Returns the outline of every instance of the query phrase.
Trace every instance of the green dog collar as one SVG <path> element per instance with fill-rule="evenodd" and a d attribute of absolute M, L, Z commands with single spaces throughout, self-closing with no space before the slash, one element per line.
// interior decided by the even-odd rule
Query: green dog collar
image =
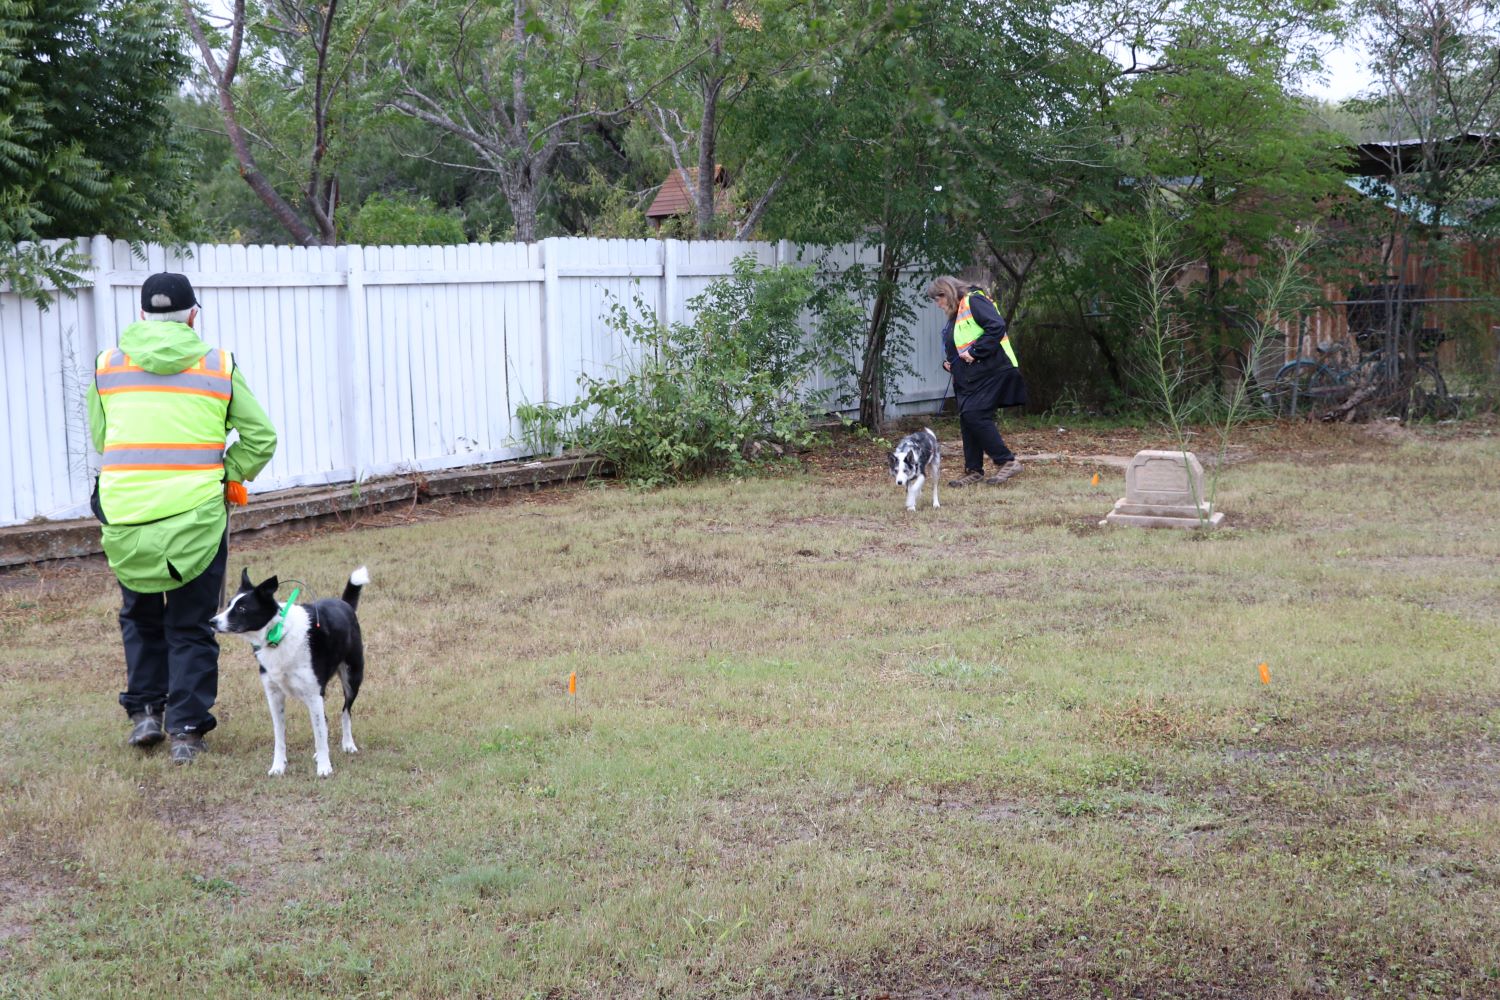
<path fill-rule="evenodd" d="M 266 645 L 275 648 L 283 640 L 286 615 L 295 602 L 300 593 L 300 588 L 294 588 L 288 600 L 282 607 L 276 621 L 267 633 L 266 640 Z"/>

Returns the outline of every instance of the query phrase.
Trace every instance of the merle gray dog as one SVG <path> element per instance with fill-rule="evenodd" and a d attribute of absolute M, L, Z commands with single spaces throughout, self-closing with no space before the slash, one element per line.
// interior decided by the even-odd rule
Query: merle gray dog
<path fill-rule="evenodd" d="M 907 490 L 906 509 L 913 512 L 925 480 L 931 477 L 934 508 L 940 507 L 938 495 L 941 461 L 940 445 L 936 435 L 929 429 L 925 428 L 901 439 L 889 455 L 890 471 L 898 486 L 904 486 Z"/>

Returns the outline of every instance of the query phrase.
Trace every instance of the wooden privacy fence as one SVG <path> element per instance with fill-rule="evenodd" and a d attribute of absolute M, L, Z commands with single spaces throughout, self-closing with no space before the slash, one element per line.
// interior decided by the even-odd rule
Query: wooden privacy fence
<path fill-rule="evenodd" d="M 281 435 L 277 454 L 252 490 L 360 481 L 373 476 L 479 464 L 527 456 L 515 410 L 526 403 L 568 403 L 577 398 L 579 375 L 603 376 L 630 362 L 630 345 L 604 321 L 614 302 L 676 322 L 690 319 L 688 302 L 747 253 L 762 264 L 823 262 L 830 268 L 877 262 L 853 248 L 797 248 L 785 243 L 556 239 L 532 243 L 418 247 L 295 247 L 195 245 L 179 251 L 152 245 L 134 253 L 126 243 L 99 237 L 76 242 L 93 264 L 75 298 L 58 295 L 46 311 L 0 285 L 0 376 L 5 394 L 5 430 L 0 436 L 0 525 L 84 516 L 97 462 L 87 428 L 86 395 L 97 351 L 116 345 L 119 332 L 138 317 L 140 286 L 148 274 L 166 269 L 189 273 L 203 308 L 197 327 L 207 342 L 230 350 Z M 913 368 L 889 393 L 893 413 L 936 404 L 946 389 L 935 310 L 919 301 Z M 850 331 L 849 350 L 857 353 L 861 332 Z M 921 280 L 913 273 L 909 284 L 914 300 Z"/>

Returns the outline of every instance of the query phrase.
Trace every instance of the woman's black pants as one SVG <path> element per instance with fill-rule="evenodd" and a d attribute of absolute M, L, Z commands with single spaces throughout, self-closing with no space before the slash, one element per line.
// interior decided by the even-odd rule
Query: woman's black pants
<path fill-rule="evenodd" d="M 966 471 L 983 472 L 983 459 L 986 454 L 1000 467 L 1016 458 L 1004 442 L 998 430 L 992 410 L 960 410 L 959 414 L 965 467 Z"/>

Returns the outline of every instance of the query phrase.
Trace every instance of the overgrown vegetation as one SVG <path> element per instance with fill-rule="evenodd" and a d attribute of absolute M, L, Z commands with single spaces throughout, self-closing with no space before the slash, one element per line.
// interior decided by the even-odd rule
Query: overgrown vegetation
<path fill-rule="evenodd" d="M 665 324 L 638 300 L 632 309 L 616 300 L 607 321 L 631 347 L 624 369 L 612 377 L 582 376 L 578 401 L 563 405 L 531 404 L 517 410 L 531 447 L 543 453 L 559 446 L 582 448 L 607 460 L 621 477 L 640 484 L 656 485 L 754 461 L 806 445 L 812 438 L 811 420 L 826 410 L 827 393 L 808 386 L 840 344 L 837 334 L 848 325 L 854 308 L 848 300 L 819 289 L 812 269 L 787 266 L 763 268 L 749 255 L 735 260 L 731 277 L 716 282 L 689 303 L 694 322 Z M 817 315 L 817 335 L 807 337 L 803 319 L 813 310 Z"/>
<path fill-rule="evenodd" d="M 1206 348 L 1203 338 L 1193 335 L 1195 310 L 1185 301 L 1180 279 L 1186 261 L 1173 258 L 1175 220 L 1167 216 L 1161 196 L 1156 196 L 1141 228 L 1138 245 L 1118 262 L 1123 270 L 1135 270 L 1139 288 L 1133 305 L 1140 324 L 1139 346 L 1131 357 L 1138 364 L 1140 384 L 1185 462 L 1189 451 L 1202 451 L 1209 465 L 1203 496 L 1193 496 L 1202 524 L 1214 502 L 1227 450 L 1236 431 L 1253 417 L 1281 412 L 1276 393 L 1284 388 L 1258 379 L 1255 360 L 1263 357 L 1269 346 L 1283 336 L 1277 328 L 1295 316 L 1312 295 L 1303 276 L 1303 262 L 1317 235 L 1309 228 L 1295 242 L 1274 248 L 1280 258 L 1252 277 L 1243 300 L 1248 307 L 1237 330 L 1244 346 L 1242 360 L 1226 369 L 1219 352 Z M 1189 434 L 1198 438 L 1198 445 L 1190 443 Z M 1209 432 L 1202 438 L 1196 426 Z"/>

